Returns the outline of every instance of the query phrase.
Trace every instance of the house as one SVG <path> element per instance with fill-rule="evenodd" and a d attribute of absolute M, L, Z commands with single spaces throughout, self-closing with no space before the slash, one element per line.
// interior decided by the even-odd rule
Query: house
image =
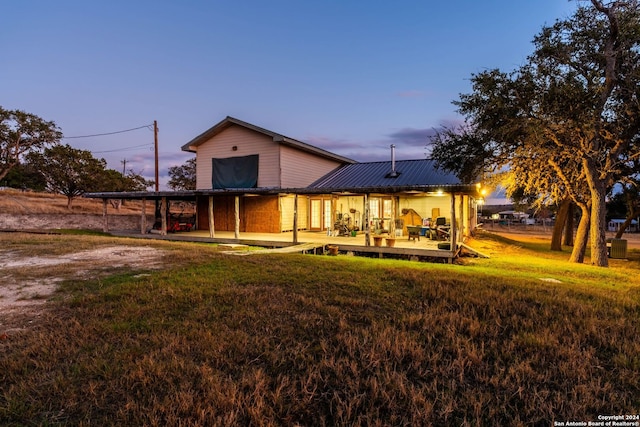
<path fill-rule="evenodd" d="M 426 159 L 395 162 L 395 149 L 392 145 L 391 161 L 383 162 L 360 163 L 277 133 L 231 117 L 227 117 L 183 146 L 182 150 L 196 153 L 197 190 L 216 192 L 213 210 L 215 229 L 221 231 L 233 231 L 236 226 L 234 211 L 237 194 L 225 196 L 225 192 L 242 192 L 239 201 L 239 231 L 273 233 L 293 231 L 295 211 L 298 230 L 326 231 L 331 232 L 342 226 L 358 231 L 364 229 L 366 198 L 369 210 L 369 225 L 387 230 L 385 222 L 394 228 L 402 210 L 412 209 L 432 221 L 441 216 L 451 223 L 451 194 L 458 193 L 462 234 L 468 234 L 475 225 L 475 207 L 473 198 L 468 194 L 477 192 L 476 186 L 463 186 L 453 174 L 436 170 L 434 161 Z M 197 208 L 199 229 L 208 229 L 208 198 L 200 197 Z"/>
<path fill-rule="evenodd" d="M 236 188 L 303 188 L 341 165 L 355 163 L 355 161 L 271 131 L 231 117 L 227 117 L 183 146 L 181 150 L 196 153 L 196 190 Z"/>
<path fill-rule="evenodd" d="M 609 219 L 607 230 L 613 232 L 618 232 L 622 226 L 626 221 L 626 219 L 620 218 Z M 632 219 L 629 225 L 628 224 L 624 232 L 638 232 L 638 220 Z"/>
<path fill-rule="evenodd" d="M 197 215 L 196 226 L 198 230 L 208 230 L 212 239 L 216 232 L 233 231 L 237 241 L 242 233 L 292 233 L 292 241 L 297 243 L 297 232 L 303 230 L 332 235 L 343 233 L 365 234 L 364 244 L 368 246 L 370 234 L 386 232 L 392 236 L 406 235 L 408 227 L 436 221 L 450 225 L 450 247 L 475 230 L 480 184 L 465 184 L 452 174 L 437 169 L 434 161 L 427 159 L 395 161 L 395 146 L 391 146 L 390 160 L 381 162 L 358 162 L 283 135 L 228 116 L 184 145 L 181 150 L 196 153 L 196 191 L 129 193 L 92 193 L 89 197 L 161 200 L 165 213 L 167 203 L 172 200 L 190 200 L 195 202 Z M 166 233 L 166 223 L 161 229 Z"/>
<path fill-rule="evenodd" d="M 240 232 L 252 232 L 275 233 L 293 230 L 294 195 L 288 191 L 279 191 L 289 188 L 302 189 L 321 177 L 341 166 L 355 161 L 302 142 L 231 117 L 227 117 L 183 146 L 181 150 L 196 153 L 196 190 L 212 190 L 217 192 L 213 209 L 216 230 L 233 231 L 236 227 L 234 212 L 238 190 L 244 196 L 239 199 Z M 208 229 L 208 199 L 200 196 L 197 207 L 199 229 Z M 307 204 L 299 204 L 298 208 L 299 228 L 308 229 Z"/>

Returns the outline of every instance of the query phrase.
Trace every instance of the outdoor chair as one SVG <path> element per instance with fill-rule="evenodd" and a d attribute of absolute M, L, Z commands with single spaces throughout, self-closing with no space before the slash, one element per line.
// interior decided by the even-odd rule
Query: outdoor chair
<path fill-rule="evenodd" d="M 408 239 L 409 240 L 413 239 L 415 243 L 415 239 L 420 240 L 420 234 L 422 227 L 420 226 L 412 226 L 408 225 L 407 227 Z"/>
<path fill-rule="evenodd" d="M 451 227 L 446 224 L 446 218 L 444 217 L 437 217 L 436 220 L 436 234 L 439 239 L 445 240 L 449 239 L 450 235 L 450 228 Z"/>

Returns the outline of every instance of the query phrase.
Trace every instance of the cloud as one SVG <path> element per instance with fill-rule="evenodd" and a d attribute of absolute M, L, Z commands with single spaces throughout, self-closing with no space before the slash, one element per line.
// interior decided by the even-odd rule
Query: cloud
<path fill-rule="evenodd" d="M 336 139 L 325 136 L 309 136 L 304 141 L 309 144 L 332 152 L 336 152 L 340 150 L 351 149 L 358 148 L 356 149 L 361 149 L 362 145 L 358 143 L 344 139 Z"/>
<path fill-rule="evenodd" d="M 388 135 L 394 143 L 399 144 L 408 145 L 414 147 L 425 147 L 428 143 L 430 138 L 435 135 L 436 131 L 434 128 L 424 129 L 405 128 Z"/>
<path fill-rule="evenodd" d="M 390 144 L 396 144 L 396 157 L 398 160 L 421 159 L 426 157 L 426 150 L 427 140 L 424 134 L 427 130 L 412 129 L 408 128 L 388 135 L 388 138 L 384 138 L 365 141 L 358 140 L 338 139 L 334 139 L 324 136 L 317 136 L 305 138 L 305 142 L 328 151 L 353 159 L 359 162 L 389 161 L 391 157 Z M 434 131 L 428 129 L 431 135 Z"/>
<path fill-rule="evenodd" d="M 382 147 L 370 148 L 367 150 L 361 150 L 357 152 L 352 153 L 346 156 L 356 160 L 360 162 L 365 162 L 390 161 L 390 150 L 388 145 L 384 148 Z"/>

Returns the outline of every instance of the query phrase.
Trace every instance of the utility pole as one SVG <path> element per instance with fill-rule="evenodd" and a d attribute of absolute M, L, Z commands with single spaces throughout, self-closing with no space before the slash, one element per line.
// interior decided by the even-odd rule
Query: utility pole
<path fill-rule="evenodd" d="M 155 162 L 155 193 L 159 192 L 159 186 L 158 149 L 158 129 L 157 122 L 158 121 L 154 120 L 154 140 Z M 166 220 L 166 215 L 164 219 L 162 217 L 161 207 L 158 198 L 155 201 L 155 218 L 157 223 L 160 220 Z"/>
<path fill-rule="evenodd" d="M 154 136 L 155 158 L 155 191 L 158 192 L 159 190 L 159 176 L 158 163 L 159 165 L 158 158 L 158 129 L 157 122 L 158 121 L 154 120 Z"/>
<path fill-rule="evenodd" d="M 123 168 L 122 175 L 124 176 L 126 173 L 126 165 L 127 161 L 126 158 L 120 162 L 123 164 Z"/>

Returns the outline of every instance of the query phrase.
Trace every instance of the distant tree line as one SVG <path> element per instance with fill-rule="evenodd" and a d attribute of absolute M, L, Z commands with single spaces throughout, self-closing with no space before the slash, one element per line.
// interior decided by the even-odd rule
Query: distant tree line
<path fill-rule="evenodd" d="M 88 192 L 144 191 L 155 183 L 130 170 L 123 173 L 107 168 L 106 160 L 95 158 L 90 151 L 77 149 L 67 145 L 60 144 L 63 134 L 53 121 L 47 121 L 35 115 L 18 110 L 6 110 L 0 106 L 0 186 L 58 193 L 67 196 L 69 209 L 74 199 Z"/>

